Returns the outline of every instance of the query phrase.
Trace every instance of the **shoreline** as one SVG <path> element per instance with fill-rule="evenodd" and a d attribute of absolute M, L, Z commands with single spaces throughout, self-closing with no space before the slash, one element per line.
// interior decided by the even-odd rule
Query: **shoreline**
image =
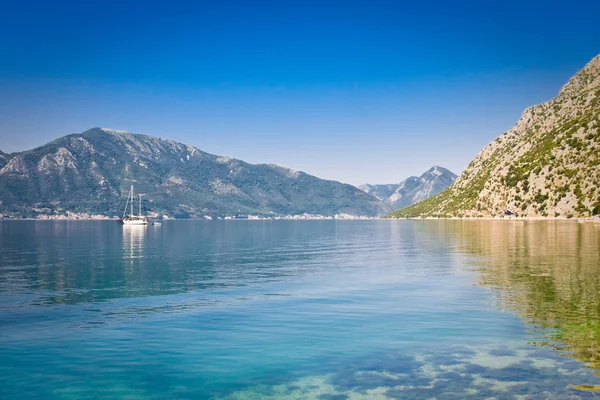
<path fill-rule="evenodd" d="M 397 218 L 393 217 L 387 218 L 381 218 L 379 219 L 402 220 L 473 220 L 496 221 L 561 221 L 593 223 L 600 223 L 600 217 L 579 217 L 581 218 L 574 217 L 570 218 L 564 217 L 544 217 L 538 216 L 536 217 L 466 217 L 449 217 L 445 218 L 433 217 L 411 217 Z"/>
<path fill-rule="evenodd" d="M 431 220 L 440 221 L 456 220 L 475 221 L 513 221 L 517 222 L 540 221 L 558 221 L 578 223 L 600 223 L 600 217 L 569 218 L 563 217 L 511 217 L 507 218 L 499 217 L 450 217 L 446 218 L 432 217 L 416 217 L 394 218 L 371 217 L 339 218 L 328 217 L 320 218 L 291 218 L 279 217 L 277 218 L 222 218 L 218 219 L 196 218 L 184 218 L 178 219 L 174 218 L 164 219 L 156 219 L 161 222 L 168 221 L 277 221 L 281 220 L 290 221 L 367 221 L 387 220 L 394 221 L 404 220 L 417 221 Z M 121 219 L 108 217 L 104 218 L 66 218 L 0 218 L 0 221 L 118 221 Z"/>

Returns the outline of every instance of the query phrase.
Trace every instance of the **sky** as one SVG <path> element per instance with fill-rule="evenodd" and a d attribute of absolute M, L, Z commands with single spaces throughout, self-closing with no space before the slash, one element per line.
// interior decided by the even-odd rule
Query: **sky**
<path fill-rule="evenodd" d="M 524 108 L 552 99 L 573 74 L 600 52 L 599 1 L 590 1 L 291 1 L 72 1 L 7 1 L 2 4 L 0 27 L 0 151 L 16 152 L 39 146 L 61 136 L 99 126 L 168 138 L 192 145 L 214 154 L 238 158 L 253 163 L 275 163 L 318 176 L 357 185 L 364 183 L 396 183 L 438 164 L 459 174 L 480 149 L 515 124 Z"/>

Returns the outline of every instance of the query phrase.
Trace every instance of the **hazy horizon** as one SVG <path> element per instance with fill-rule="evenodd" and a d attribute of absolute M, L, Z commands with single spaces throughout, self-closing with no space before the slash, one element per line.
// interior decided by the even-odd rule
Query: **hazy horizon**
<path fill-rule="evenodd" d="M 260 2 L 249 6 L 235 2 L 166 3 L 153 1 L 86 4 L 59 2 L 51 5 L 9 4 L 1 19 L 0 32 L 6 39 L 0 45 L 6 61 L 0 64 L 0 151 L 11 152 L 31 149 L 64 135 L 99 126 L 172 139 L 218 155 L 237 158 L 252 163 L 274 163 L 324 178 L 357 185 L 394 183 L 438 165 L 459 174 L 483 147 L 515 124 L 524 108 L 552 99 L 572 75 L 599 52 L 600 34 L 595 27 L 595 16 L 600 6 L 594 2 L 575 2 L 567 9 L 559 4 L 507 2 L 502 7 L 474 2 L 407 4 L 392 2 Z"/>

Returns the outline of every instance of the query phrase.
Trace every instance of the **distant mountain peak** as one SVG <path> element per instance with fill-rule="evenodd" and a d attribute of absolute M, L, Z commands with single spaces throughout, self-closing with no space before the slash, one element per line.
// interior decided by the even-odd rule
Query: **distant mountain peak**
<path fill-rule="evenodd" d="M 427 175 L 440 176 L 446 174 L 450 175 L 454 175 L 452 172 L 445 168 L 438 166 L 434 166 L 431 168 L 422 175 L 420 176 L 423 177 Z"/>
<path fill-rule="evenodd" d="M 544 103 L 526 108 L 513 128 L 501 135 L 482 149 L 470 163 L 453 185 L 438 195 L 389 215 L 393 217 L 499 217 L 503 216 L 564 218 L 589 217 L 600 213 L 600 55 L 595 57 L 566 83 L 556 97 Z"/>
<path fill-rule="evenodd" d="M 434 195 L 449 187 L 455 180 L 458 176 L 447 169 L 439 166 L 433 166 L 419 177 L 415 176 L 410 176 L 403 181 L 397 184 L 393 184 L 373 185 L 367 184 L 359 186 L 360 189 L 371 195 L 376 197 L 384 202 L 389 210 L 401 208 L 410 205 Z"/>
<path fill-rule="evenodd" d="M 98 136 L 115 135 L 121 135 L 129 133 L 130 132 L 116 130 L 107 128 L 95 127 L 86 130 L 80 133 L 74 134 L 84 137 Z"/>
<path fill-rule="evenodd" d="M 119 130 L 108 128 L 97 128 L 107 133 L 112 134 L 131 134 L 132 132 L 127 131 L 123 130 Z"/>

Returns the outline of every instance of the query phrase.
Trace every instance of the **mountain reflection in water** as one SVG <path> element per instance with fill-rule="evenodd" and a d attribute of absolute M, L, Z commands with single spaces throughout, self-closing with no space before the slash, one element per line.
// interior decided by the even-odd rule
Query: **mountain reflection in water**
<path fill-rule="evenodd" d="M 591 368 L 600 369 L 600 224 L 578 224 L 571 222 L 522 221 L 464 221 L 456 222 L 452 221 L 445 226 L 452 227 L 450 231 L 457 236 L 456 244 L 461 250 L 482 257 L 478 265 L 478 283 L 496 291 L 500 306 L 517 314 L 535 327 L 550 328 L 546 336 L 547 340 L 535 344 L 548 345 L 565 352 L 564 354 L 587 363 Z"/>

